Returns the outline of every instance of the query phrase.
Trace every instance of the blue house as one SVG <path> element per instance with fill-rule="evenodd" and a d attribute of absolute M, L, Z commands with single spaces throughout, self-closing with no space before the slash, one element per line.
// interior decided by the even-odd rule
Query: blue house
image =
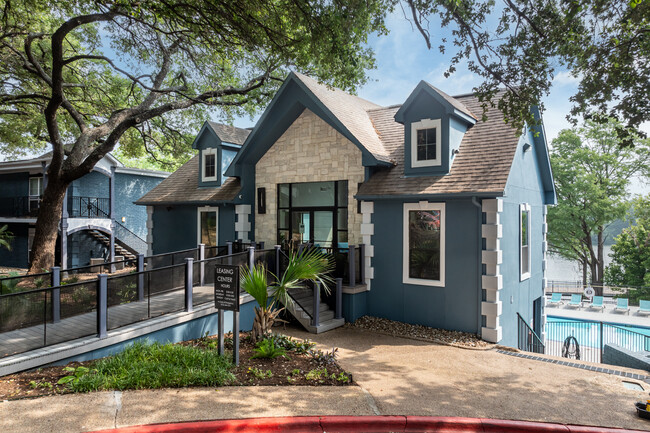
<path fill-rule="evenodd" d="M 516 346 L 518 313 L 541 335 L 543 331 L 546 242 L 546 206 L 555 204 L 555 193 L 543 126 L 531 126 L 519 132 L 504 122 L 502 114 L 495 108 L 487 110 L 487 121 L 481 121 L 482 108 L 473 93 L 453 97 L 421 81 L 402 105 L 384 107 L 321 84 L 301 74 L 291 72 L 252 131 L 205 123 L 195 141 L 197 156 L 137 202 L 148 206 L 151 248 L 155 253 L 194 247 L 196 243 L 217 243 L 241 239 L 288 247 L 308 242 L 351 259 L 361 262 L 349 269 L 362 279 L 349 279 L 343 290 L 343 312 L 348 322 L 367 314 L 415 324 L 476 333 L 487 341 Z M 531 111 L 539 118 L 537 107 Z"/>
<path fill-rule="evenodd" d="M 99 161 L 92 172 L 74 181 L 68 188 L 61 220 L 56 254 L 58 263 L 63 269 L 88 265 L 92 257 L 114 262 L 117 257 L 134 258 L 136 254 L 146 253 L 146 229 L 147 215 L 145 209 L 135 205 L 134 201 L 157 185 L 168 176 L 166 172 L 128 168 L 109 154 Z M 47 183 L 47 169 L 51 159 L 50 153 L 36 158 L 0 163 L 0 225 L 7 224 L 14 237 L 11 251 L 0 249 L 0 266 L 25 268 L 29 265 L 37 215 L 42 194 Z"/>

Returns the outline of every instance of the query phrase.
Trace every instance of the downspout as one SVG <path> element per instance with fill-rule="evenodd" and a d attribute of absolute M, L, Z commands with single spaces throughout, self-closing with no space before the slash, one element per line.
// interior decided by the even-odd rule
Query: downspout
<path fill-rule="evenodd" d="M 477 228 L 478 244 L 477 253 L 477 266 L 478 270 L 477 275 L 477 296 L 478 300 L 477 305 L 478 320 L 477 333 L 480 337 L 481 334 L 482 324 L 481 305 L 483 300 L 482 297 L 482 204 L 478 201 L 477 197 L 472 197 L 471 203 L 478 208 Z"/>

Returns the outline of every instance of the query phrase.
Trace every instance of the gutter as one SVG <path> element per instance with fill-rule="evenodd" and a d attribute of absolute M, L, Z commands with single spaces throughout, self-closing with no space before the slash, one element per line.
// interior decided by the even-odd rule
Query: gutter
<path fill-rule="evenodd" d="M 504 191 L 499 191 L 497 192 L 483 192 L 479 193 L 475 192 L 448 193 L 430 194 L 393 194 L 371 195 L 357 194 L 353 197 L 358 200 L 366 200 L 399 199 L 415 200 L 436 199 L 444 198 L 445 199 L 461 199 L 472 198 L 473 202 L 477 198 L 489 198 L 504 197 Z"/>
<path fill-rule="evenodd" d="M 481 314 L 482 294 L 482 204 L 477 199 L 477 197 L 472 197 L 471 203 L 478 208 L 477 230 L 478 241 L 477 256 L 478 269 L 477 276 L 477 296 L 478 300 L 477 305 L 478 324 L 477 329 L 477 334 L 481 336 L 482 320 Z"/>

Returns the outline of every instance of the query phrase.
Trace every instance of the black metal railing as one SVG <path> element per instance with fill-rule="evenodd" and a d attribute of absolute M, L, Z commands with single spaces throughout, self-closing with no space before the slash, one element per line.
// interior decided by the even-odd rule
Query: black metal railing
<path fill-rule="evenodd" d="M 548 321 L 545 326 L 546 340 L 546 347 L 545 354 L 594 362 L 602 362 L 602 357 L 605 345 L 614 344 L 630 351 L 647 353 L 650 349 L 650 336 L 632 330 L 623 325 L 615 325 L 599 321 L 588 321 L 560 319 L 556 321 Z"/>
<path fill-rule="evenodd" d="M 545 353 L 545 346 L 540 338 L 532 329 L 522 317 L 517 312 L 517 333 L 518 349 L 525 351 L 537 353 Z"/>
<path fill-rule="evenodd" d="M 39 197 L 21 196 L 23 197 L 6 197 L 0 198 L 0 217 L 25 218 L 36 218 L 41 201 Z"/>
<path fill-rule="evenodd" d="M 648 299 L 647 295 L 650 291 L 650 287 L 636 286 L 595 285 L 589 284 L 585 285 L 580 281 L 548 280 L 545 290 L 545 294 L 560 293 L 567 295 L 574 294 L 582 294 L 587 286 L 593 288 L 596 293 L 606 297 L 617 298 L 628 298 L 630 306 L 638 306 L 641 299 Z"/>
<path fill-rule="evenodd" d="M 75 218 L 108 218 L 110 214 L 110 201 L 108 198 L 76 196 L 70 197 L 69 216 Z"/>

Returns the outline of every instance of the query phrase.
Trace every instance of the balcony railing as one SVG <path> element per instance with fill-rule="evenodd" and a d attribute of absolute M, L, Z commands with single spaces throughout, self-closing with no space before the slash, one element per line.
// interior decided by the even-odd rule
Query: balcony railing
<path fill-rule="evenodd" d="M 26 218 L 36 218 L 40 203 L 40 198 L 24 196 L 22 197 L 14 197 L 0 198 L 0 217 Z"/>
<path fill-rule="evenodd" d="M 89 197 L 79 196 L 72 196 L 70 200 L 69 212 L 69 216 L 73 218 L 109 218 L 110 203 L 108 198 Z"/>

